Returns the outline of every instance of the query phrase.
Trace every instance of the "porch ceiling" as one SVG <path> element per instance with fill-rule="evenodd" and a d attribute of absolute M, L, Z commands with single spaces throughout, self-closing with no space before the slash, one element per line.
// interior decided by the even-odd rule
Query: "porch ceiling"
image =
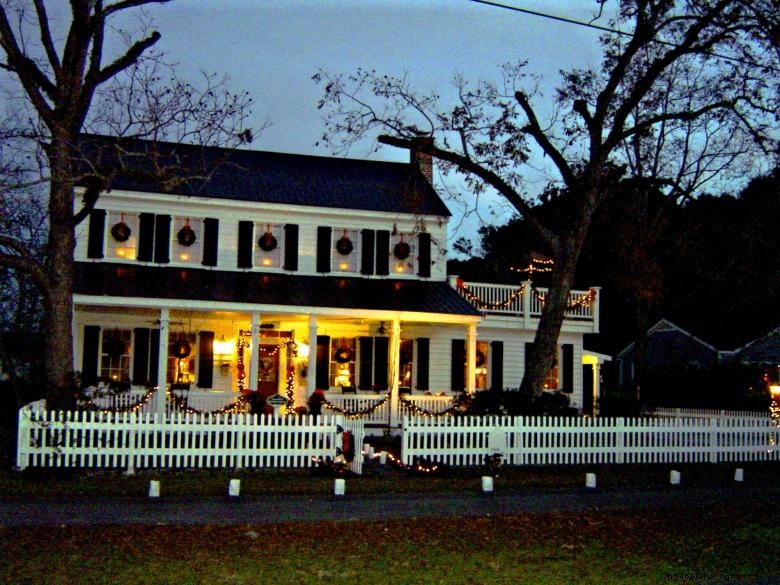
<path fill-rule="evenodd" d="M 253 272 L 224 271 L 125 264 L 76 262 L 75 275 L 75 294 L 93 297 L 106 297 L 172 300 L 215 303 L 233 306 L 237 304 L 306 307 L 318 307 L 343 310 L 386 311 L 469 316 L 478 318 L 481 314 L 465 300 L 446 282 L 330 276 L 316 276 Z"/>

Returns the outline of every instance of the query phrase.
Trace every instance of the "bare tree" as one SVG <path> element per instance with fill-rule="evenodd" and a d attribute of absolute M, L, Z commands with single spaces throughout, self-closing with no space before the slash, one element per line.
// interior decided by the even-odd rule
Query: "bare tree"
<path fill-rule="evenodd" d="M 428 152 L 448 170 L 463 174 L 474 195 L 489 187 L 505 198 L 543 240 L 555 262 L 535 341 L 535 350 L 522 386 L 539 393 L 556 350 L 558 336 L 568 305 L 577 262 L 596 210 L 625 176 L 653 176 L 666 189 L 692 196 L 705 183 L 732 173 L 755 173 L 776 151 L 777 53 L 771 32 L 777 29 L 771 0 L 595 0 L 599 13 L 612 5 L 616 16 L 609 26 L 623 33 L 604 34 L 601 69 L 567 71 L 550 109 L 535 102 L 534 78 L 526 75 L 526 63 L 505 66 L 500 84 L 481 81 L 473 85 L 456 76 L 454 97 L 449 107 L 435 91 L 425 94 L 415 91 L 407 79 L 364 70 L 348 75 L 319 72 L 314 79 L 325 87 L 320 105 L 325 111 L 326 131 L 322 139 L 336 151 L 344 151 L 359 140 L 377 136 L 380 143 Z M 523 165 L 541 155 L 548 161 L 556 183 L 568 193 L 568 207 L 563 227 L 554 228 L 540 217 L 522 186 Z M 433 136 L 434 144 L 419 141 L 419 136 Z"/>
<path fill-rule="evenodd" d="M 202 144 L 234 145 L 250 135 L 241 128 L 249 112 L 250 99 L 246 93 L 230 93 L 219 78 L 207 77 L 203 90 L 176 80 L 173 71 L 153 49 L 161 34 L 141 29 L 136 39 L 110 24 L 119 15 L 136 12 L 148 5 L 162 3 L 168 0 L 72 0 L 64 37 L 60 40 L 47 11 L 46 0 L 21 0 L 0 5 L 0 46 L 3 52 L 0 68 L 5 71 L 4 90 L 13 110 L 10 118 L 14 123 L 5 136 L 27 141 L 29 171 L 39 171 L 38 181 L 46 184 L 48 192 L 47 210 L 48 230 L 43 258 L 38 256 L 20 234 L 0 233 L 0 265 L 27 273 L 41 294 L 46 326 L 46 373 L 47 397 L 54 403 L 67 403 L 73 391 L 73 341 L 71 336 L 75 226 L 89 214 L 103 189 L 109 188 L 114 171 L 89 166 L 90 157 L 80 151 L 82 131 L 94 131 L 154 139 L 167 139 Z M 126 47 L 108 60 L 110 34 Z M 74 188 L 78 184 L 87 184 L 81 207 L 76 210 Z"/>

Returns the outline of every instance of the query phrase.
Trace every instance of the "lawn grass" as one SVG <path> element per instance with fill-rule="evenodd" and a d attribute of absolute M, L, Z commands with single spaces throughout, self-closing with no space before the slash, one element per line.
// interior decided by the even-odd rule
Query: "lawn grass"
<path fill-rule="evenodd" d="M 0 469 L 0 497 L 137 496 L 146 495 L 150 479 L 160 480 L 163 496 L 220 496 L 225 494 L 230 478 L 240 479 L 242 496 L 281 495 L 312 495 L 333 493 L 333 478 L 310 469 L 210 470 L 140 470 L 130 476 L 119 470 L 38 469 L 31 468 L 22 472 Z M 739 466 L 745 470 L 745 484 L 750 485 L 774 483 L 780 475 L 780 461 L 732 464 L 691 464 L 551 466 L 502 467 L 495 481 L 495 490 L 524 489 L 567 489 L 584 486 L 585 472 L 596 472 L 599 487 L 628 487 L 640 489 L 650 489 L 668 485 L 670 469 L 681 471 L 684 485 L 698 486 L 734 484 L 734 469 Z M 348 492 L 355 495 L 409 493 L 472 492 L 481 490 L 480 477 L 487 472 L 480 468 L 461 468 L 445 470 L 441 474 L 420 476 L 391 466 L 381 466 L 374 461 L 365 465 L 363 475 L 348 478 Z"/>
<path fill-rule="evenodd" d="M 753 583 L 757 574 L 780 581 L 780 561 L 775 544 L 780 538 L 779 515 L 773 507 L 760 502 L 750 505 L 657 511 L 599 511 L 584 513 L 554 513 L 451 519 L 290 523 L 215 527 L 127 526 L 0 529 L 0 582 L 7 584 L 176 584 L 333 583 L 410 584 L 457 583 L 536 584 L 668 584 L 670 575 L 738 576 Z"/>

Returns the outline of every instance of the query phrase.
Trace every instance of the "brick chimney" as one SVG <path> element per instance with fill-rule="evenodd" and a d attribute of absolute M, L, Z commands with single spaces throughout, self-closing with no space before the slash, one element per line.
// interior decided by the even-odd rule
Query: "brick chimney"
<path fill-rule="evenodd" d="M 419 136 L 413 139 L 413 146 L 410 150 L 410 164 L 418 167 L 429 183 L 433 184 L 433 162 L 430 152 L 423 152 L 423 150 L 432 148 L 434 143 L 432 136 Z"/>

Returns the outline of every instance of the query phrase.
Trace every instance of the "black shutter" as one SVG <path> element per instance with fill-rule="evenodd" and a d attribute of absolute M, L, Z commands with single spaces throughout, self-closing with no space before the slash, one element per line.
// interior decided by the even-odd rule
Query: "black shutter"
<path fill-rule="evenodd" d="M 159 356 L 160 334 L 160 329 L 152 329 L 150 333 L 149 369 L 149 384 L 153 385 L 158 384 L 158 371 L 160 355 Z M 165 357 L 167 360 L 167 355 Z"/>
<path fill-rule="evenodd" d="M 203 222 L 203 252 L 202 265 L 207 266 L 217 266 L 218 260 L 219 220 L 215 218 L 205 218 Z"/>
<path fill-rule="evenodd" d="M 138 261 L 151 262 L 153 258 L 154 244 L 155 216 L 150 213 L 141 213 L 139 220 L 138 248 L 137 255 Z"/>
<path fill-rule="evenodd" d="M 431 276 L 431 236 L 428 232 L 423 232 L 418 235 L 418 276 L 427 278 Z"/>
<path fill-rule="evenodd" d="M 198 363 L 198 375 L 197 386 L 200 388 L 211 388 L 213 385 L 213 369 L 214 365 L 213 354 L 213 350 L 214 332 L 206 331 L 200 331 L 199 336 Z"/>
<path fill-rule="evenodd" d="M 326 390 L 330 388 L 329 378 L 330 358 L 330 336 L 317 335 L 316 360 L 316 388 Z"/>
<path fill-rule="evenodd" d="M 386 390 L 388 387 L 388 360 L 389 338 L 381 336 L 375 338 L 374 342 L 375 348 L 374 375 L 374 384 L 377 390 Z"/>
<path fill-rule="evenodd" d="M 574 366 L 573 359 L 574 351 L 573 344 L 562 344 L 562 391 L 568 393 L 572 393 L 574 389 L 573 378 Z"/>
<path fill-rule="evenodd" d="M 170 239 L 171 219 L 171 215 L 157 215 L 155 219 L 154 252 L 154 261 L 157 263 L 170 263 Z"/>
<path fill-rule="evenodd" d="M 106 211 L 101 209 L 91 209 L 89 217 L 87 249 L 87 257 L 99 259 L 104 257 L 105 222 L 106 215 Z"/>
<path fill-rule="evenodd" d="M 491 344 L 491 386 L 492 390 L 497 391 L 503 390 L 503 341 L 493 341 Z"/>
<path fill-rule="evenodd" d="M 298 271 L 298 254 L 299 232 L 299 228 L 297 224 L 286 224 L 284 227 L 285 236 L 284 249 L 284 262 L 283 269 L 291 271 Z"/>
<path fill-rule="evenodd" d="M 372 390 L 372 384 L 373 346 L 373 337 L 359 337 L 359 351 L 360 351 L 358 388 L 362 390 Z"/>
<path fill-rule="evenodd" d="M 327 273 L 331 271 L 331 251 L 332 229 L 326 226 L 319 226 L 317 229 L 317 246 L 316 267 L 316 271 L 320 273 Z"/>
<path fill-rule="evenodd" d="M 146 328 L 135 328 L 133 332 L 133 350 L 132 361 L 133 365 L 132 370 L 132 383 L 136 385 L 147 385 L 149 381 L 149 352 L 150 330 Z"/>
<path fill-rule="evenodd" d="M 250 221 L 239 221 L 238 236 L 238 249 L 237 268 L 252 268 L 253 264 L 252 258 L 253 252 L 253 242 L 254 224 Z"/>
<path fill-rule="evenodd" d="M 462 392 L 465 390 L 464 369 L 466 354 L 466 341 L 462 339 L 453 339 L 451 350 L 451 390 L 457 392 Z"/>
<path fill-rule="evenodd" d="M 524 363 L 524 367 L 523 378 L 524 378 L 529 369 L 532 354 L 534 350 L 535 344 L 534 342 L 525 342 Z"/>
<path fill-rule="evenodd" d="M 417 365 L 416 380 L 416 388 L 419 390 L 429 390 L 429 362 L 430 342 L 429 338 L 417 338 L 417 346 L 416 361 Z"/>
<path fill-rule="evenodd" d="M 377 230 L 376 235 L 376 275 L 389 275 L 389 256 L 390 232 L 386 230 Z"/>
<path fill-rule="evenodd" d="M 366 229 L 361 230 L 361 273 L 363 274 L 370 275 L 374 273 L 374 252 L 375 234 L 374 230 Z"/>
<path fill-rule="evenodd" d="M 82 363 L 82 382 L 86 385 L 93 385 L 97 383 L 99 362 L 100 338 L 100 327 L 87 325 L 84 329 Z"/>

